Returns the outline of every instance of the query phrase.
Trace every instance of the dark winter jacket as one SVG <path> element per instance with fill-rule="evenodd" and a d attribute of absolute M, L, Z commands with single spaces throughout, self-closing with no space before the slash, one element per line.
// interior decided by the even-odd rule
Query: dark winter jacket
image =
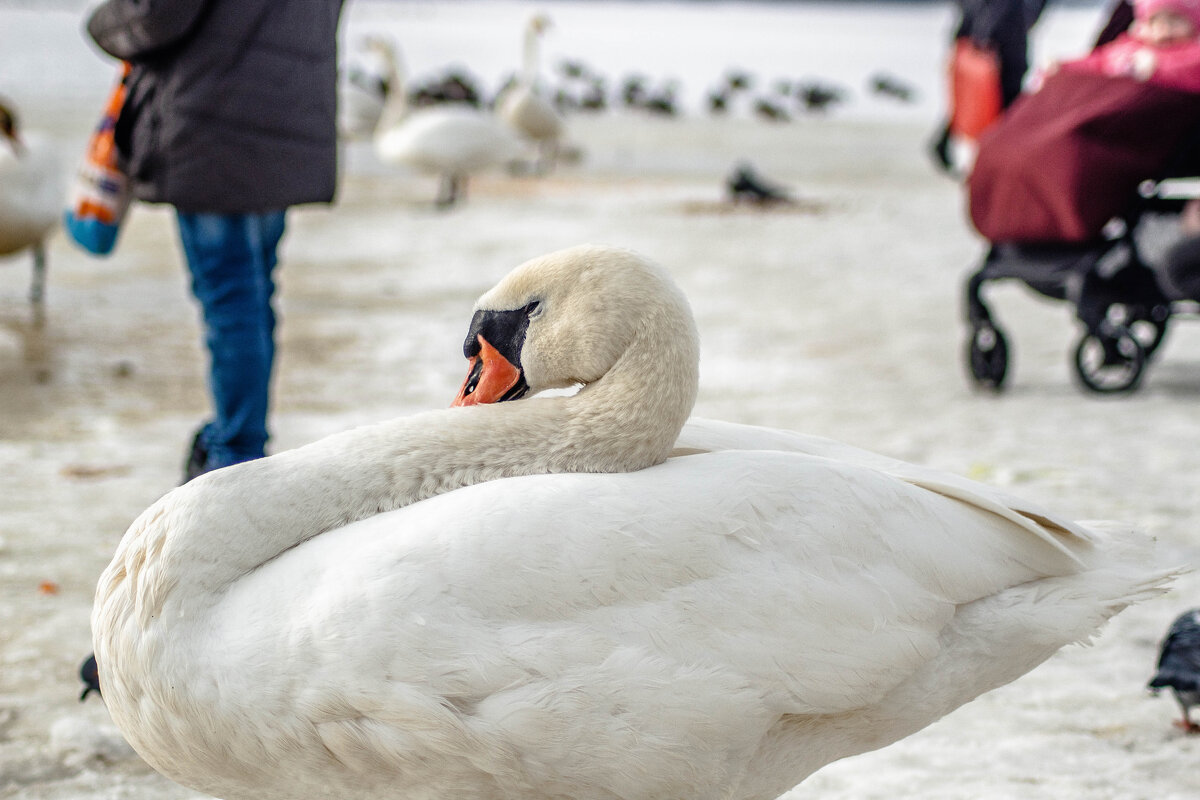
<path fill-rule="evenodd" d="M 144 201 L 169 203 L 184 211 L 222 213 L 265 212 L 303 203 L 332 201 L 336 183 L 336 36 L 343 0 L 107 0 L 89 17 L 88 32 L 104 51 L 133 65 L 126 104 L 117 125 L 117 148 L 132 183 L 134 196 Z"/>

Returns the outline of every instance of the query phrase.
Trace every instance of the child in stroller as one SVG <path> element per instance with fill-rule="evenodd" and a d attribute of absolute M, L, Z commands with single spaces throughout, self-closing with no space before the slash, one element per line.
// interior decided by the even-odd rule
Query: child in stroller
<path fill-rule="evenodd" d="M 988 281 L 1012 278 L 1049 297 L 1070 302 L 1085 329 L 1075 350 L 1075 370 L 1084 387 L 1101 393 L 1136 389 L 1148 359 L 1161 343 L 1172 315 L 1194 310 L 1200 292 L 1200 238 L 1185 237 L 1162 258 L 1145 258 L 1143 242 L 1147 227 L 1161 230 L 1164 217 L 1174 217 L 1178 236 L 1180 215 L 1200 225 L 1200 181 L 1166 180 L 1173 176 L 1200 175 L 1200 95 L 1192 89 L 1147 80 L 1152 71 L 1134 76 L 1106 74 L 1106 69 L 1064 67 L 1048 76 L 1040 91 L 1024 97 L 983 137 L 968 186 L 972 222 L 991 244 L 981 266 L 967 281 L 967 316 L 971 326 L 967 357 L 972 379 L 980 386 L 1000 390 L 1008 372 L 1008 344 L 980 293 Z M 1193 41 L 1200 30 L 1200 2 L 1184 0 L 1182 7 L 1197 13 Z M 1152 0 L 1138 3 L 1138 12 L 1180 4 Z"/>

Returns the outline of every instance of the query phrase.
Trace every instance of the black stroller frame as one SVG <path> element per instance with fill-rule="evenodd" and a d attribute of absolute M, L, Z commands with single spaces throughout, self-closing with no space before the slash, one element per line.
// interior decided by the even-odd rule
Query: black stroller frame
<path fill-rule="evenodd" d="M 971 378 L 977 387 L 1000 392 L 1009 373 L 1010 352 L 1007 338 L 983 298 L 984 285 L 994 280 L 1017 279 L 1044 296 L 1071 303 L 1084 329 L 1074 350 L 1073 363 L 1079 383 L 1090 391 L 1103 394 L 1136 391 L 1146 367 L 1162 343 L 1172 317 L 1200 312 L 1198 304 L 1169 295 L 1169 290 L 1151 265 L 1144 260 L 1136 236 L 1139 224 L 1149 212 L 1178 213 L 1187 199 L 1200 196 L 1196 181 L 1170 180 L 1143 182 L 1132 211 L 1110 223 L 1101 239 L 1084 243 L 991 243 L 982 263 L 966 282 L 966 316 L 971 327 L 965 355 Z"/>

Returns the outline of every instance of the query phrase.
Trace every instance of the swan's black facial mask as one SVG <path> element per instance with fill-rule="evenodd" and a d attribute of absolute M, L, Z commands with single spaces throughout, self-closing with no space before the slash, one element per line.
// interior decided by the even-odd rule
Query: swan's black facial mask
<path fill-rule="evenodd" d="M 530 314 L 539 305 L 535 302 L 523 308 L 506 311 L 477 311 L 472 320 L 464 345 L 464 354 L 470 362 L 470 370 L 461 390 L 453 405 L 468 405 L 499 402 L 518 399 L 526 394 L 529 388 L 520 364 L 520 354 L 525 341 Z"/>

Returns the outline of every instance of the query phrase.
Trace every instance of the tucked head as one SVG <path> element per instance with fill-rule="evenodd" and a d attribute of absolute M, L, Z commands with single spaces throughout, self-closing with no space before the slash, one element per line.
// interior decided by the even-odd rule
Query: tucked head
<path fill-rule="evenodd" d="M 1140 40 L 1157 48 L 1197 40 L 1200 36 L 1200 0 L 1136 0 L 1134 5 L 1135 17 L 1131 32 Z"/>
<path fill-rule="evenodd" d="M 558 251 L 519 266 L 479 299 L 463 349 L 472 368 L 454 405 L 467 405 L 514 399 L 544 390 L 594 382 L 610 372 L 643 332 L 656 325 L 664 330 L 664 347 L 679 349 L 678 353 L 658 352 L 663 359 L 696 359 L 695 331 L 686 300 L 663 269 L 632 251 L 592 245 L 584 245 Z"/>

